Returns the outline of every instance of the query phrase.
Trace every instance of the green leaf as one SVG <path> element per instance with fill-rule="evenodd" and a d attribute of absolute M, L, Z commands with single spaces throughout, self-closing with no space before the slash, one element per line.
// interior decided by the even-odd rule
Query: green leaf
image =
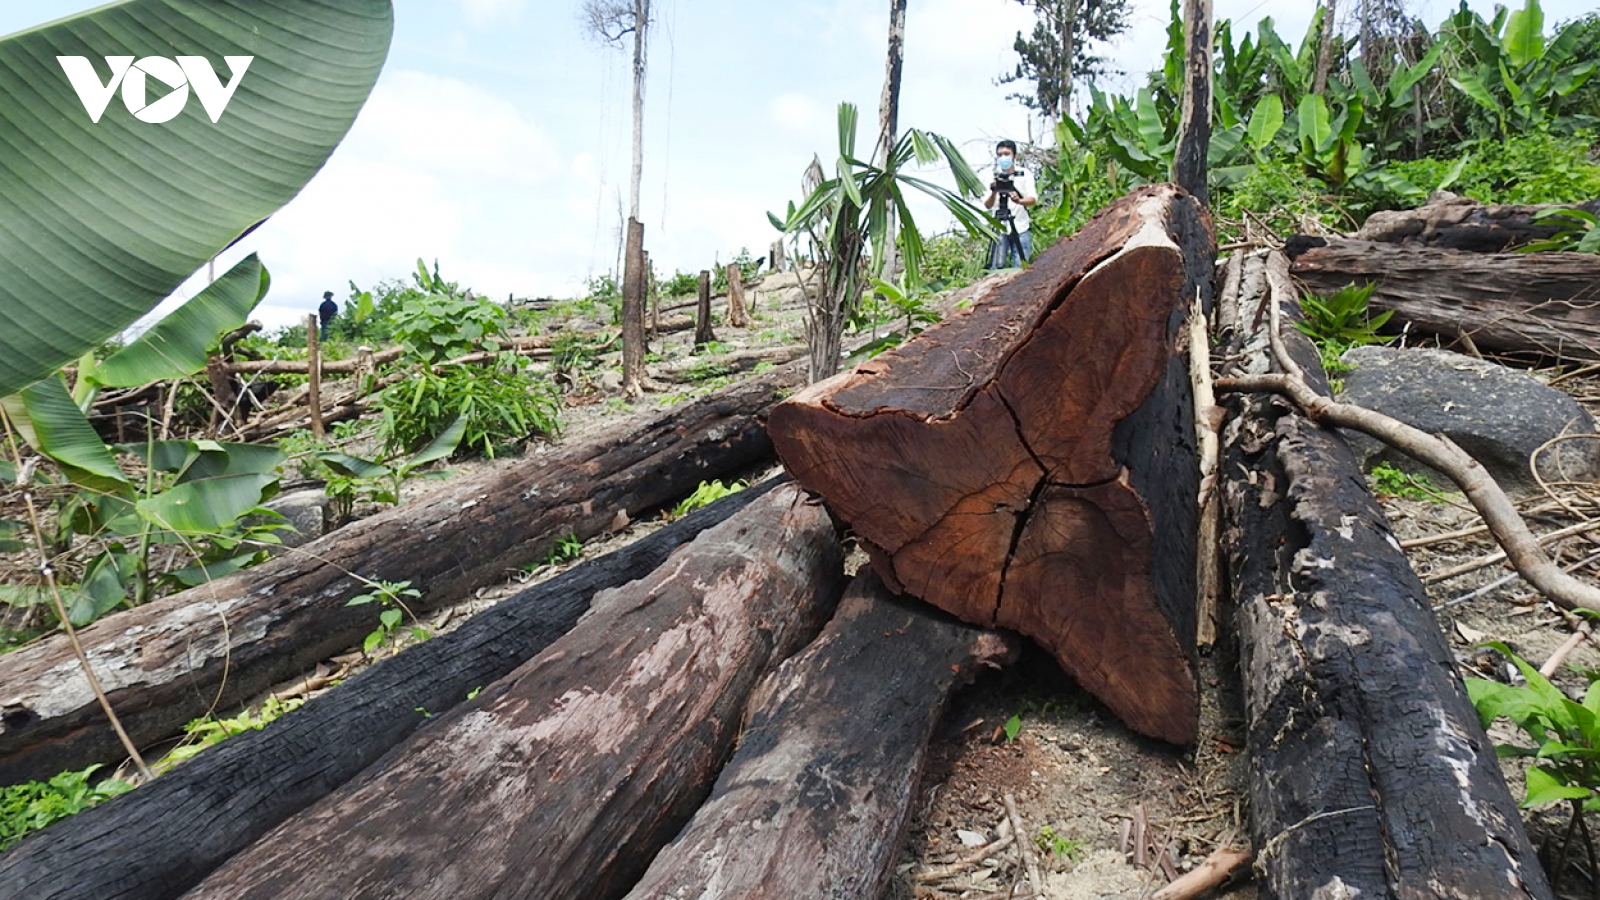
<path fill-rule="evenodd" d="M 1537 0 L 1526 0 L 1525 8 L 1510 13 L 1501 45 L 1512 67 L 1519 70 L 1531 62 L 1542 57 L 1544 50 L 1543 27 L 1543 13 Z"/>
<path fill-rule="evenodd" d="M 338 474 L 356 478 L 371 479 L 383 477 L 392 473 L 392 469 L 387 465 L 336 451 L 323 451 L 315 454 L 315 458 L 325 463 Z"/>
<path fill-rule="evenodd" d="M 1014 741 L 1020 732 L 1022 726 L 1022 722 L 1019 715 L 1013 715 L 1003 724 L 1003 733 L 1008 743 Z"/>
<path fill-rule="evenodd" d="M 140 500 L 136 505 L 140 516 L 161 528 L 187 535 L 205 535 L 221 531 L 262 502 L 263 496 L 278 478 L 270 472 L 211 478 L 180 484 L 158 495 Z"/>
<path fill-rule="evenodd" d="M 68 616 L 74 626 L 87 626 L 126 600 L 126 585 L 137 576 L 131 553 L 106 552 L 92 562 L 86 571 L 83 582 L 73 594 L 67 608 Z"/>
<path fill-rule="evenodd" d="M 1302 98 L 1298 108 L 1298 135 L 1303 153 L 1308 156 L 1315 156 L 1328 146 L 1333 136 L 1327 107 L 1322 95 L 1308 94 Z"/>
<path fill-rule="evenodd" d="M 256 548 L 250 551 L 210 562 L 199 563 L 167 573 L 166 577 L 172 578 L 186 587 L 191 587 L 206 583 L 241 570 L 254 562 L 260 553 Z"/>
<path fill-rule="evenodd" d="M 71 482 L 91 490 L 110 492 L 131 488 L 131 483 L 119 468 L 110 450 L 73 401 L 59 375 L 33 383 L 18 394 L 0 400 L 8 417 L 29 446 L 58 463 Z"/>
<path fill-rule="evenodd" d="M 279 448 L 273 446 L 242 443 L 224 443 L 212 441 L 197 441 L 198 457 L 184 468 L 176 483 L 183 484 L 211 478 L 272 473 L 287 457 Z"/>
<path fill-rule="evenodd" d="M 401 610 L 396 608 L 388 608 L 381 611 L 379 617 L 380 620 L 386 628 L 393 629 L 399 626 L 403 618 L 403 614 Z"/>
<path fill-rule="evenodd" d="M 0 39 L 0 92 L 8 109 L 0 124 L 0 280 L 0 396 L 14 393 L 119 332 L 171 293 L 203 263 L 292 198 L 320 168 L 350 127 L 379 75 L 393 30 L 390 0 L 264 0 L 221 7 L 207 0 L 125 0 Z M 84 57 L 95 62 L 97 79 L 107 79 L 106 56 L 172 57 L 203 55 L 224 83 L 232 78 L 225 56 L 253 56 L 220 120 L 213 122 L 195 95 L 171 122 L 140 122 L 115 96 L 95 123 L 56 58 Z"/>
<path fill-rule="evenodd" d="M 1529 768 L 1526 774 L 1526 796 L 1520 807 L 1525 809 L 1534 808 L 1569 799 L 1584 799 L 1590 797 L 1592 793 L 1589 789 L 1564 784 L 1552 773 L 1543 767 L 1535 766 Z"/>
<path fill-rule="evenodd" d="M 1259 100 L 1251 113 L 1247 130 L 1250 146 L 1257 151 L 1265 150 L 1269 146 L 1284 124 L 1284 110 L 1281 98 L 1276 93 L 1267 93 Z"/>
<path fill-rule="evenodd" d="M 465 414 L 456 418 L 447 428 L 426 447 L 408 460 L 403 468 L 408 470 L 450 456 L 460 443 L 467 429 L 468 418 Z"/>
<path fill-rule="evenodd" d="M 239 327 L 266 294 L 271 278 L 254 254 L 250 254 L 218 279 L 125 347 L 98 364 L 91 375 L 96 384 L 112 387 L 134 387 L 154 381 L 185 377 L 203 369 L 207 362 L 207 351 L 220 335 Z"/>
<path fill-rule="evenodd" d="M 1391 104 L 1398 106 L 1405 102 L 1405 94 L 1418 82 L 1433 70 L 1445 46 L 1444 41 L 1435 41 L 1421 59 L 1410 67 L 1401 69 L 1393 75 L 1388 86 Z"/>

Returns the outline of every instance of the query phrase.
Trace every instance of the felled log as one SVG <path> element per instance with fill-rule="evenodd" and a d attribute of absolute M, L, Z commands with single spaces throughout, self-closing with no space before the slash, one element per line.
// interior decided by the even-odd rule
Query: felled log
<path fill-rule="evenodd" d="M 424 900 L 530 897 L 554 900 L 616 896 L 628 887 L 707 794 L 734 741 L 746 701 L 765 671 L 809 642 L 831 612 L 842 584 L 842 550 L 826 511 L 793 485 L 785 485 L 700 536 L 645 579 L 596 596 L 592 610 L 574 629 L 527 663 L 421 731 L 367 773 L 261 839 L 185 895 L 188 900 L 262 900 L 288 897 L 393 898 Z"/>
<path fill-rule="evenodd" d="M 212 707 L 234 704 L 361 642 L 376 618 L 371 607 L 345 608 L 345 601 L 368 590 L 365 581 L 409 581 L 423 596 L 409 606 L 419 614 L 447 605 L 543 556 L 567 534 L 586 539 L 604 531 L 620 509 L 632 518 L 691 493 L 703 480 L 729 476 L 767 457 L 771 446 L 757 417 L 785 390 L 804 381 L 803 364 L 783 366 L 667 411 L 634 418 L 582 442 L 447 485 L 432 495 L 345 528 L 254 568 L 102 620 L 79 634 L 114 707 L 137 744 L 170 736 Z M 58 636 L 0 657 L 0 785 L 120 758 L 121 752 L 63 637 Z"/>
<path fill-rule="evenodd" d="M 583 563 L 479 613 L 456 630 L 417 645 L 366 670 L 263 729 L 234 737 L 131 793 L 66 819 L 0 855 L 0 884 L 27 885 L 31 900 L 169 900 L 183 893 L 248 844 L 355 776 L 427 721 L 420 709 L 435 715 L 449 710 L 473 691 L 504 676 L 572 628 L 597 592 L 650 575 L 674 550 L 767 493 L 778 482 L 769 481 L 724 498 L 617 551 Z"/>
<path fill-rule="evenodd" d="M 1027 271 L 980 294 L 972 305 L 899 348 L 797 394 L 774 410 L 769 426 L 775 446 L 792 476 L 821 495 L 861 538 L 884 582 L 982 627 L 1009 627 L 1033 638 L 1135 730 L 1180 744 L 1194 738 L 1198 704 L 1192 667 L 1197 469 L 1191 420 L 1191 390 L 1180 337 L 1184 312 L 1198 291 L 1209 298 L 1212 240 L 1205 212 L 1191 197 L 1169 185 L 1140 189 L 1096 217 L 1077 236 L 1042 253 Z"/>
<path fill-rule="evenodd" d="M 1264 896 L 1273 898 L 1342 897 L 1548 898 L 1550 891 L 1474 709 L 1466 697 L 1422 584 L 1407 563 L 1346 444 L 1336 431 L 1320 428 L 1272 396 L 1232 395 L 1221 468 L 1225 548 L 1231 573 L 1245 683 L 1252 833 Z M 1248 259 L 1237 310 L 1227 317 L 1239 329 L 1224 342 L 1225 359 L 1237 361 L 1228 374 L 1261 373 L 1269 367 L 1262 302 L 1280 303 L 1287 317 L 1297 308 L 1281 256 L 1264 272 L 1261 258 Z M 1291 354 L 1320 391 L 1328 390 L 1313 347 L 1287 323 L 1281 328 Z"/>
<path fill-rule="evenodd" d="M 1363 240 L 1475 252 L 1500 252 L 1554 236 L 1560 229 L 1559 221 L 1536 222 L 1533 215 L 1550 208 L 1575 208 L 1600 216 L 1600 199 L 1574 205 L 1483 205 L 1469 198 L 1453 197 L 1409 210 L 1374 212 L 1352 237 Z"/>
<path fill-rule="evenodd" d="M 880 897 L 898 859 L 928 741 L 951 692 L 983 668 L 1007 663 L 1020 650 L 1016 638 L 960 624 L 921 604 L 895 599 L 869 571 L 851 583 L 835 617 L 814 644 L 782 665 L 756 692 L 743 738 L 708 799 L 677 838 L 658 855 L 627 900 L 664 900 L 786 897 L 847 900 Z"/>
<path fill-rule="evenodd" d="M 1432 333 L 1451 340 L 1467 337 L 1480 350 L 1530 353 L 1549 358 L 1600 360 L 1600 256 L 1572 253 L 1480 253 L 1344 239 L 1296 238 L 1285 248 L 1292 260 L 1291 273 L 1313 293 L 1328 294 L 1350 283 L 1376 283 L 1369 303 L 1374 310 L 1394 310 L 1393 327 L 1408 322 L 1414 331 Z"/>

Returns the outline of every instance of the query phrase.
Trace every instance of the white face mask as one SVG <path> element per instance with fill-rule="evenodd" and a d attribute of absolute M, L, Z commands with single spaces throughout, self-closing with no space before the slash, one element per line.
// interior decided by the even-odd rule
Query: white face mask
<path fill-rule="evenodd" d="M 997 165 L 1000 170 L 1004 171 L 1008 171 L 1012 169 L 1015 161 L 1013 157 L 1009 156 L 997 157 Z"/>

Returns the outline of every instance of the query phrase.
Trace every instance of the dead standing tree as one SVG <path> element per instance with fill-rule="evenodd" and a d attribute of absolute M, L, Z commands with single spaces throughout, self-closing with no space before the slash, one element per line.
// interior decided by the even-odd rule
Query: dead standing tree
<path fill-rule="evenodd" d="M 630 195 L 622 289 L 623 389 L 628 396 L 637 398 L 642 392 L 645 348 L 644 317 L 646 278 L 643 245 L 643 224 L 640 220 L 640 201 L 642 174 L 643 115 L 650 0 L 584 0 L 583 17 L 587 32 L 604 43 L 619 46 L 628 35 L 633 36 L 632 154 L 630 176 Z"/>

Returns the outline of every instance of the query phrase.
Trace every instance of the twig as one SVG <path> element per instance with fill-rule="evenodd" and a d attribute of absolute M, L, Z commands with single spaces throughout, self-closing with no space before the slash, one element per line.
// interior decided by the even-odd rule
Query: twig
<path fill-rule="evenodd" d="M 920 883 L 928 883 L 946 880 L 964 873 L 975 865 L 1010 845 L 1015 838 L 1015 834 L 1007 834 L 978 848 L 973 852 L 950 863 L 934 868 L 925 870 L 914 875 L 913 880 Z"/>
<path fill-rule="evenodd" d="M 1433 611 L 1437 612 L 1469 602 L 1487 594 L 1519 578 L 1523 577 L 1520 572 L 1514 571 L 1504 576 L 1461 595 L 1433 606 Z M 1566 567 L 1565 571 L 1572 572 L 1596 561 L 1600 561 L 1600 551 Z"/>
<path fill-rule="evenodd" d="M 1030 888 L 1036 893 L 1043 889 L 1043 882 L 1038 864 L 1033 853 L 1027 834 L 1024 830 L 1022 820 L 1019 814 L 1012 794 L 1007 793 L 1003 795 L 1004 805 L 1012 824 L 1012 830 L 1029 879 Z"/>
<path fill-rule="evenodd" d="M 1592 626 L 1587 622 L 1582 622 L 1574 633 L 1559 647 L 1551 655 L 1539 669 L 1540 674 L 1548 678 L 1552 677 L 1559 669 L 1568 656 L 1585 640 L 1590 638 L 1592 634 Z"/>
<path fill-rule="evenodd" d="M 1426 585 L 1451 579 L 1503 561 L 1506 557 L 1504 550 L 1497 550 L 1453 567 L 1426 575 L 1422 580 Z M 1600 520 L 1587 520 L 1540 536 L 1537 540 L 1542 545 L 1600 528 Z M 1488 526 L 1484 526 L 1484 530 L 1488 530 Z"/>
<path fill-rule="evenodd" d="M 1198 866 L 1154 893 L 1149 900 L 1190 900 L 1218 886 L 1232 874 L 1236 869 L 1250 860 L 1251 854 L 1246 851 L 1224 846 L 1216 849 Z"/>

